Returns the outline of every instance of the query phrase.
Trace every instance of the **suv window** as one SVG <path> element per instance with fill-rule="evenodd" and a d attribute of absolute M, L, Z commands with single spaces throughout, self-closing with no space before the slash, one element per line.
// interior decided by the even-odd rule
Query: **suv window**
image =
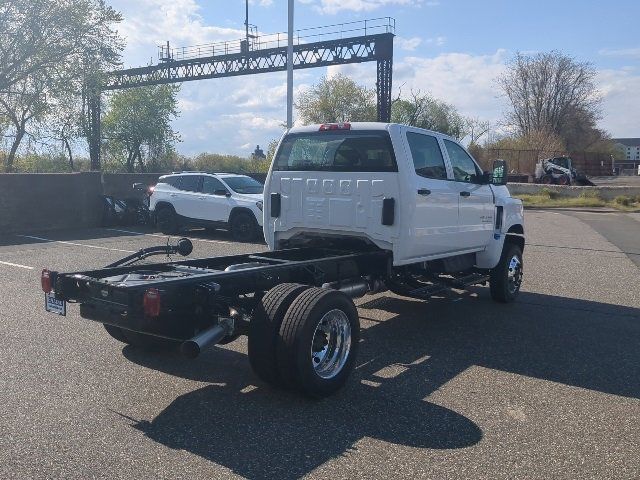
<path fill-rule="evenodd" d="M 208 194 L 212 194 L 216 191 L 223 190 L 227 191 L 221 181 L 216 178 L 208 176 L 204 176 L 203 179 L 202 189 L 202 193 Z"/>
<path fill-rule="evenodd" d="M 410 148 L 416 173 L 421 176 L 434 179 L 447 179 L 447 174 L 443 156 L 436 137 L 412 132 L 407 132 L 407 138 Z"/>
<path fill-rule="evenodd" d="M 173 176 L 169 177 L 161 178 L 160 182 L 163 183 L 167 184 L 175 188 L 179 189 L 180 187 L 180 181 L 181 177 L 177 176 Z"/>
<path fill-rule="evenodd" d="M 480 173 L 473 159 L 466 153 L 464 149 L 457 144 L 451 141 L 445 139 L 444 141 L 452 166 L 455 180 L 460 182 L 475 183 Z"/>
<path fill-rule="evenodd" d="M 198 192 L 200 189 L 200 181 L 201 177 L 198 175 L 185 175 L 180 178 L 180 182 L 178 188 L 185 191 Z"/>
<path fill-rule="evenodd" d="M 283 171 L 330 171 L 353 172 L 397 172 L 397 166 L 390 138 L 387 131 L 344 131 L 310 132 L 291 134 L 284 139 L 274 162 L 274 170 Z"/>

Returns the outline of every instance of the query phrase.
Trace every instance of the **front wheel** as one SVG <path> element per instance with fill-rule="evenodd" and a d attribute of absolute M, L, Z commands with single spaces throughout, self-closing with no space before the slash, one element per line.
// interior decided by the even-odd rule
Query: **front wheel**
<path fill-rule="evenodd" d="M 234 215 L 233 216 L 230 223 L 231 234 L 234 239 L 239 242 L 248 242 L 253 240 L 257 234 L 257 223 L 253 215 L 246 212 L 241 212 Z"/>
<path fill-rule="evenodd" d="M 282 321 L 277 348 L 277 357 L 279 373 L 284 385 L 299 391 L 311 397 L 321 398 L 331 395 L 345 384 L 355 364 L 358 346 L 360 325 L 357 310 L 352 300 L 342 292 L 314 287 L 302 292 L 292 303 Z"/>
<path fill-rule="evenodd" d="M 502 255 L 498 264 L 490 273 L 490 290 L 492 298 L 496 301 L 503 303 L 513 302 L 519 293 L 523 277 L 523 265 L 522 252 L 519 246 L 512 244 L 505 244 Z"/>

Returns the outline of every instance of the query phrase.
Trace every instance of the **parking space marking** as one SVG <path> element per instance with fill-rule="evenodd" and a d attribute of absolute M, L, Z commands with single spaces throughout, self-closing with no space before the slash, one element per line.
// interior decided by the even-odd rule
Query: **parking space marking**
<path fill-rule="evenodd" d="M 33 270 L 35 268 L 29 266 L 18 264 L 8 262 L 0 261 L 0 264 L 8 266 L 10 266 L 25 269 L 29 270 Z"/>
<path fill-rule="evenodd" d="M 173 235 L 164 235 L 148 233 L 132 231 L 124 230 L 120 229 L 106 228 L 105 230 L 122 233 L 126 233 L 141 236 L 148 236 L 167 239 L 165 238 L 170 237 L 178 237 Z M 231 245 L 235 244 L 234 242 L 215 240 L 203 239 L 195 237 L 186 237 L 193 241 L 198 241 L 202 242 L 211 243 L 227 244 Z"/>
<path fill-rule="evenodd" d="M 19 237 L 38 240 L 43 241 L 50 243 L 56 243 L 73 246 L 79 246 L 88 248 L 104 250 L 120 252 L 125 253 L 135 253 L 135 251 L 105 247 L 85 244 L 73 242 L 57 240 L 49 239 L 43 237 L 39 237 L 26 235 L 16 235 Z"/>

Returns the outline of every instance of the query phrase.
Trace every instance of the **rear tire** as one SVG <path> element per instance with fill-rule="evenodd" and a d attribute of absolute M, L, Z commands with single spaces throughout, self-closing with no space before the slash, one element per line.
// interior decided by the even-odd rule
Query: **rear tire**
<path fill-rule="evenodd" d="M 239 242 L 249 242 L 255 239 L 257 232 L 257 222 L 252 214 L 243 211 L 233 215 L 230 222 L 230 228 L 233 239 Z"/>
<path fill-rule="evenodd" d="M 501 258 L 498 264 L 490 273 L 490 290 L 492 298 L 497 302 L 508 303 L 514 301 L 518 294 L 522 283 L 523 269 L 522 251 L 517 245 L 511 244 L 505 244 Z"/>
<path fill-rule="evenodd" d="M 132 331 L 124 329 L 121 329 L 128 344 L 146 351 L 167 351 L 175 348 L 181 343 L 177 341 Z"/>
<path fill-rule="evenodd" d="M 108 334 L 113 338 L 123 343 L 129 343 L 123 332 L 123 330 L 119 327 L 107 324 L 103 324 L 103 326 Z"/>
<path fill-rule="evenodd" d="M 345 384 L 355 364 L 359 339 L 359 320 L 357 310 L 352 300 L 342 292 L 314 287 L 301 293 L 290 306 L 281 324 L 277 351 L 278 367 L 280 375 L 285 385 L 311 397 L 320 398 L 331 395 Z"/>
<path fill-rule="evenodd" d="M 250 363 L 253 370 L 260 379 L 274 386 L 282 386 L 282 381 L 278 370 L 276 354 L 277 343 L 281 324 L 286 313 L 291 304 L 309 286 L 298 284 L 287 283 L 275 286 L 266 293 L 255 309 L 249 326 L 248 343 L 248 354 Z"/>
<path fill-rule="evenodd" d="M 177 216 L 173 208 L 169 207 L 162 207 L 157 213 L 157 223 L 160 230 L 163 234 L 169 235 L 178 233 L 179 229 L 179 225 Z"/>

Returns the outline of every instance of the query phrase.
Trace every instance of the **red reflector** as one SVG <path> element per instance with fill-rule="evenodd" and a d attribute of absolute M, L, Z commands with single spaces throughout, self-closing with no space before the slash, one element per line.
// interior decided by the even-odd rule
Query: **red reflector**
<path fill-rule="evenodd" d="M 160 315 L 161 301 L 160 292 L 154 288 L 149 288 L 145 293 L 143 299 L 143 306 L 145 315 L 149 317 L 156 317 Z"/>
<path fill-rule="evenodd" d="M 42 271 L 41 278 L 41 285 L 42 289 L 45 293 L 49 293 L 51 292 L 53 288 L 51 276 L 51 272 L 47 269 L 43 269 Z"/>
<path fill-rule="evenodd" d="M 336 123 L 324 124 L 320 125 L 319 131 L 343 130 L 349 130 L 351 129 L 351 125 L 348 121 L 343 123 Z"/>

